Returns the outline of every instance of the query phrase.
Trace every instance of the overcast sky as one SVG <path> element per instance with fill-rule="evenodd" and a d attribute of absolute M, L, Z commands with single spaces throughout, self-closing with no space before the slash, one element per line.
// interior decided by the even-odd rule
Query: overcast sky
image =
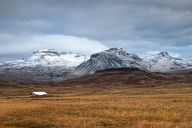
<path fill-rule="evenodd" d="M 171 55 L 183 57 L 192 56 L 192 0 L 0 0 L 0 59 L 9 59 L 29 56 L 34 51 L 40 49 L 53 49 L 75 51 L 86 54 L 90 54 L 107 49 L 111 47 L 116 47 L 125 49 L 128 52 L 135 53 L 142 56 L 161 51 L 168 51 Z"/>

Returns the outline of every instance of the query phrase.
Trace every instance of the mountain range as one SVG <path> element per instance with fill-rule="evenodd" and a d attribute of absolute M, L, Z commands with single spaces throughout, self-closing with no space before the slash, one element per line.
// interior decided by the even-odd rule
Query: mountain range
<path fill-rule="evenodd" d="M 0 77 L 4 79 L 22 80 L 27 81 L 60 81 L 65 79 L 84 75 L 88 74 L 92 74 L 98 71 L 106 69 L 121 68 L 137 68 L 149 72 L 161 72 L 165 73 L 170 72 L 175 72 L 192 71 L 192 59 L 183 59 L 170 56 L 167 52 L 163 52 L 142 58 L 141 58 L 135 54 L 128 53 L 122 49 L 112 48 L 101 52 L 90 55 L 92 56 L 82 55 L 77 53 L 69 52 L 62 52 L 54 50 L 40 50 L 33 53 L 29 58 L 18 60 L 3 62 L 0 66 Z"/>
<path fill-rule="evenodd" d="M 98 53 L 91 55 L 90 59 L 77 66 L 73 72 L 73 74 L 79 75 L 86 74 L 91 74 L 95 72 L 95 71 L 102 70 L 110 68 L 126 68 L 124 67 L 133 68 L 138 68 L 142 70 L 153 72 L 164 72 L 162 73 L 169 72 L 174 72 L 178 71 L 179 72 L 185 70 L 191 70 L 192 68 L 192 61 L 188 59 L 183 59 L 170 56 L 167 52 L 161 52 L 157 54 L 141 58 L 135 54 L 131 54 L 124 51 L 123 49 L 111 48 L 111 49 Z"/>

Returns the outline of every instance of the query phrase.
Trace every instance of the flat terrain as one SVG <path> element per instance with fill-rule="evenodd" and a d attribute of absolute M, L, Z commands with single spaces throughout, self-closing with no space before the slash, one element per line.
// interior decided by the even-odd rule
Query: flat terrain
<path fill-rule="evenodd" d="M 192 84 L 183 84 L 168 84 L 151 87 L 131 88 L 124 86 L 119 86 L 108 88 L 98 88 L 78 87 L 74 86 L 71 88 L 63 86 L 37 86 L 30 85 L 4 86 L 1 83 L 0 92 L 0 128 L 69 128 L 98 128 L 102 127 L 115 128 L 183 128 L 192 128 Z M 37 99 L 28 97 L 31 91 L 46 91 L 53 96 L 52 97 L 40 98 Z"/>

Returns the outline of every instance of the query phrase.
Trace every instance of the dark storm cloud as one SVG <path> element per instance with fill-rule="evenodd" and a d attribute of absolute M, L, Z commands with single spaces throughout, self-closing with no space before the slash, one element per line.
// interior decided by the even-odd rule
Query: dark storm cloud
<path fill-rule="evenodd" d="M 99 41 L 108 46 L 113 47 L 123 47 L 128 50 L 131 48 L 136 49 L 136 48 L 152 50 L 157 50 L 157 47 L 163 50 L 168 48 L 171 52 L 171 47 L 191 48 L 192 42 L 192 0 L 118 0 L 0 0 L 0 33 L 20 35 L 33 34 L 48 34 L 71 35 L 81 37 L 85 37 Z M 4 42 L 0 40 L 0 45 Z"/>

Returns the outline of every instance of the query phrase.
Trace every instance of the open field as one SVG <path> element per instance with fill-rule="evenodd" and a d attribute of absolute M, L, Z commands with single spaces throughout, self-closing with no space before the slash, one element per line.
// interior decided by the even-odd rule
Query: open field
<path fill-rule="evenodd" d="M 100 127 L 117 128 L 117 127 L 124 128 L 192 128 L 192 84 L 179 84 L 177 85 L 163 85 L 154 87 L 136 88 L 131 88 L 121 87 L 108 89 L 94 88 L 95 89 L 77 87 L 70 89 L 59 87 L 38 87 L 29 86 L 11 87 L 2 87 L 0 90 L 0 127 L 3 128 L 57 128 L 63 127 L 76 128 L 89 128 L 93 127 L 96 128 Z M 53 97 L 40 98 L 36 99 L 30 98 L 28 95 L 31 90 L 45 90 L 51 94 L 53 94 Z"/>

